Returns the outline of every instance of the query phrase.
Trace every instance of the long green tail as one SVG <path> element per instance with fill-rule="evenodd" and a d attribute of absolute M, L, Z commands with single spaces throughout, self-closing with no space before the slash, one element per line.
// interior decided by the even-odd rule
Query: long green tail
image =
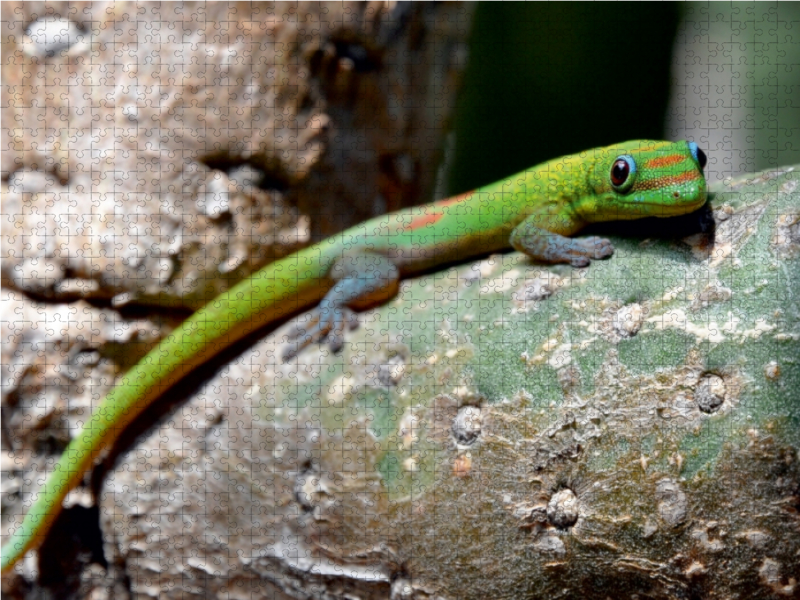
<path fill-rule="evenodd" d="M 119 380 L 112 391 L 105 397 L 76 438 L 72 440 L 20 525 L 2 548 L 2 573 L 6 572 L 31 549 L 38 546 L 61 511 L 63 499 L 81 480 L 101 451 L 112 443 L 130 422 L 171 386 L 213 355 L 258 328 L 319 301 L 330 287 L 325 277 L 328 263 L 321 255 L 326 250 L 324 242 L 269 265 L 212 301 L 184 322 Z"/>

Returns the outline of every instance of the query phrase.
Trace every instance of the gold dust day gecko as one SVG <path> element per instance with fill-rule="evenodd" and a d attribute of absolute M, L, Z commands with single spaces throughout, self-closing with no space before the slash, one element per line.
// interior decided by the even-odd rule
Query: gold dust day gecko
<path fill-rule="evenodd" d="M 282 355 L 288 361 L 310 343 L 325 340 L 335 352 L 343 346 L 345 326 L 356 323 L 352 310 L 380 303 L 396 293 L 399 279 L 437 266 L 512 247 L 539 261 L 583 267 L 614 252 L 609 240 L 596 237 L 570 238 L 588 223 L 686 214 L 700 208 L 706 202 L 705 155 L 694 142 L 633 141 L 555 159 L 471 192 L 423 206 L 410 208 L 368 221 L 267 266 L 213 300 L 190 317 L 122 377 L 97 408 L 80 433 L 71 441 L 23 520 L 2 548 L 2 572 L 6 571 L 43 540 L 62 507 L 63 499 L 81 480 L 100 452 L 111 444 L 122 429 L 173 384 L 231 344 L 262 326 L 315 304 L 309 324 L 294 331 Z"/>

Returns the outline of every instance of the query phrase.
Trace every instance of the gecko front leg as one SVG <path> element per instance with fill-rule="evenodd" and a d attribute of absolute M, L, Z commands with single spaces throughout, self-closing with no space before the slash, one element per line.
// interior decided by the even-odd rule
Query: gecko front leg
<path fill-rule="evenodd" d="M 601 259 L 611 256 L 613 252 L 613 246 L 608 239 L 593 236 L 582 238 L 569 238 L 542 228 L 537 225 L 538 216 L 531 216 L 516 227 L 512 232 L 509 243 L 516 249 L 534 258 L 550 263 L 568 263 L 575 267 L 584 267 L 589 265 L 591 260 Z"/>
<path fill-rule="evenodd" d="M 358 318 L 352 309 L 361 309 L 377 305 L 396 295 L 399 283 L 399 270 L 391 259 L 381 254 L 361 250 L 345 254 L 334 263 L 328 275 L 335 283 L 318 305 L 307 314 L 305 323 L 297 325 L 289 334 L 289 340 L 282 353 L 284 363 L 295 356 L 304 348 L 314 342 L 326 342 L 334 354 L 343 347 L 345 326 L 352 330 L 359 326 Z"/>

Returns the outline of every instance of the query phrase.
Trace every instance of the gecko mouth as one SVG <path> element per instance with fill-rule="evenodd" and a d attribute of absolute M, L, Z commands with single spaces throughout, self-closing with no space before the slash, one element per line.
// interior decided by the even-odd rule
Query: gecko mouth
<path fill-rule="evenodd" d="M 622 201 L 618 203 L 625 209 L 623 210 L 633 213 L 630 217 L 635 218 L 642 216 L 667 217 L 682 215 L 690 213 L 701 208 L 707 202 L 707 198 L 704 193 L 701 197 L 691 201 L 681 201 L 673 197 L 674 203 L 666 204 L 655 202 L 626 202 Z M 625 216 L 621 214 L 620 219 L 625 219 Z"/>

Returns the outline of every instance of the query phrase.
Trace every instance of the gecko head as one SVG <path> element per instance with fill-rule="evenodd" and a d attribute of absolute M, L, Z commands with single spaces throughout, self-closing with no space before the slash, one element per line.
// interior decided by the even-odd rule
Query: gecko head
<path fill-rule="evenodd" d="M 682 141 L 678 142 L 638 141 L 624 143 L 599 149 L 589 173 L 590 183 L 595 192 L 594 205 L 587 210 L 577 209 L 580 215 L 588 221 L 601 221 L 633 219 L 651 216 L 668 217 L 694 212 L 705 203 L 707 198 L 706 183 L 703 171 L 707 161 L 705 153 L 693 142 Z"/>

